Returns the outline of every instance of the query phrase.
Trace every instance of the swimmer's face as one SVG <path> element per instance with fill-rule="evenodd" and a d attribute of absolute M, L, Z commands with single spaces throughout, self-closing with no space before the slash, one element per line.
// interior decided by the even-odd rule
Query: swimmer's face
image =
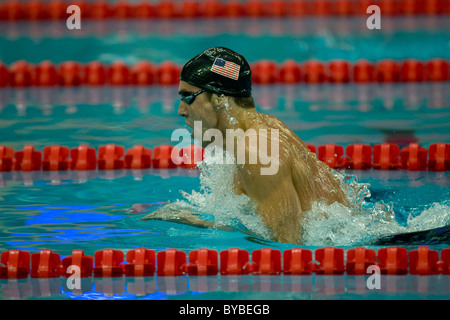
<path fill-rule="evenodd" d="M 210 100 L 208 95 L 203 92 L 196 96 L 194 101 L 190 104 L 184 101 L 180 101 L 178 112 L 178 115 L 185 117 L 185 121 L 187 125 L 194 129 L 194 121 L 202 121 L 202 132 L 193 132 L 192 134 L 201 139 L 205 131 L 212 128 L 216 128 L 218 122 L 218 118 L 216 110 Z M 180 96 L 187 96 L 197 92 L 202 89 L 184 81 L 180 81 L 178 92 Z"/>

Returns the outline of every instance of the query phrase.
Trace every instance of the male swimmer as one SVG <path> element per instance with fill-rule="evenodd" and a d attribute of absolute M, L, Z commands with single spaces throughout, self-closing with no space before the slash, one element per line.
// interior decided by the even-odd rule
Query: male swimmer
<path fill-rule="evenodd" d="M 202 132 L 192 132 L 201 136 L 209 129 L 218 129 L 223 135 L 223 149 L 236 155 L 237 150 L 227 150 L 226 131 L 241 129 L 258 139 L 266 139 L 267 144 L 273 143 L 273 139 L 268 139 L 272 132 L 277 131 L 278 155 L 277 170 L 271 174 L 262 174 L 261 168 L 267 167 L 267 163 L 263 164 L 258 155 L 258 144 L 246 145 L 244 139 L 250 139 L 249 135 L 237 139 L 236 148 L 244 143 L 245 159 L 259 159 L 255 162 L 247 161 L 236 166 L 234 181 L 234 194 L 245 194 L 254 202 L 256 210 L 272 234 L 272 240 L 286 243 L 301 244 L 303 214 L 311 209 L 314 201 L 324 201 L 330 205 L 336 201 L 348 207 L 348 200 L 341 186 L 340 180 L 336 178 L 330 168 L 311 153 L 303 141 L 280 120 L 272 116 L 257 111 L 251 93 L 252 86 L 250 65 L 243 56 L 227 48 L 215 47 L 206 50 L 186 63 L 181 72 L 178 92 L 181 96 L 178 114 L 186 118 L 185 123 L 194 129 L 194 122 L 201 121 Z M 214 226 L 214 224 L 200 219 L 195 214 L 178 210 L 169 204 L 157 212 L 150 214 L 142 219 L 160 219 L 202 226 Z M 207 146 L 210 141 L 202 141 L 203 147 Z M 266 149 L 271 150 L 270 146 Z"/>

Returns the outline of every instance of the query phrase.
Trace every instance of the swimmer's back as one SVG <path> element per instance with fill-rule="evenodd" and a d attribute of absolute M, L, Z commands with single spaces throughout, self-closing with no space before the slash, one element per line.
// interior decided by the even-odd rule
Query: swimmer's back
<path fill-rule="evenodd" d="M 260 117 L 259 128 L 268 128 L 279 129 L 279 135 L 280 139 L 279 146 L 280 153 L 286 153 L 286 158 L 291 166 L 291 177 L 302 206 L 302 212 L 307 211 L 311 209 L 312 203 L 317 200 L 325 199 L 329 205 L 336 201 L 345 205 L 348 205 L 347 199 L 341 187 L 341 183 L 335 176 L 329 166 L 318 159 L 315 154 L 311 152 L 304 142 L 280 120 L 273 116 L 267 114 L 259 113 Z"/>

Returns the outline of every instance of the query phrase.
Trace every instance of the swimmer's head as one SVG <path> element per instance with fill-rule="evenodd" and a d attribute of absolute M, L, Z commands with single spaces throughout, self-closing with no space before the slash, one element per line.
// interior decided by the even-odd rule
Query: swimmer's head
<path fill-rule="evenodd" d="M 187 62 L 181 73 L 178 92 L 181 97 L 181 101 L 178 110 L 178 114 L 186 118 L 185 123 L 194 129 L 192 133 L 194 137 L 202 137 L 205 132 L 210 129 L 225 129 L 234 126 L 240 126 L 236 113 L 243 109 L 254 109 L 255 105 L 251 93 L 251 71 L 248 63 L 243 56 L 229 49 L 221 47 L 208 49 Z M 202 141 L 202 147 L 209 143 Z M 195 125 L 201 123 L 200 127 Z"/>
<path fill-rule="evenodd" d="M 180 80 L 188 83 L 211 93 L 222 94 L 226 96 L 239 97 L 250 97 L 252 84 L 251 77 L 251 71 L 250 66 L 246 59 L 241 55 L 225 47 L 213 47 L 204 51 L 187 62 L 181 71 Z"/>

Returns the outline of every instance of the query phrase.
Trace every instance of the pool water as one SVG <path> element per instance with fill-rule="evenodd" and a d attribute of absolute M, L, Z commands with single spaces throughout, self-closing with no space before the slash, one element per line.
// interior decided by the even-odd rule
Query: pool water
<path fill-rule="evenodd" d="M 266 247 L 282 250 L 289 249 L 294 245 L 274 242 L 258 235 L 257 219 L 252 220 L 252 236 L 238 229 L 230 231 L 202 228 L 162 221 L 138 221 L 167 202 L 186 201 L 186 195 L 202 197 L 202 181 L 197 170 L 150 170 L 130 171 L 0 173 L 0 251 L 19 249 L 34 252 L 48 248 L 66 257 L 75 249 L 83 249 L 86 255 L 94 255 L 95 251 L 110 248 L 126 251 L 139 247 L 160 250 L 175 248 L 188 252 L 201 247 L 221 251 L 235 246 L 249 251 Z M 443 19 L 425 30 L 413 27 L 424 22 L 417 17 L 417 23 L 399 32 L 383 30 L 371 33 L 364 29 L 350 30 L 310 29 L 297 33 L 288 27 L 281 28 L 285 33 L 259 32 L 257 36 L 241 31 L 234 35 L 225 27 L 206 35 L 201 32 L 184 35 L 184 22 L 168 22 L 170 33 L 127 31 L 118 33 L 83 30 L 78 34 L 69 34 L 64 29 L 62 38 L 44 33 L 27 34 L 28 24 L 7 25 L 0 34 L 0 60 L 9 64 L 21 58 L 35 64 L 47 58 L 55 63 L 68 60 L 112 62 L 119 59 L 131 64 L 143 59 L 159 63 L 166 59 L 181 64 L 205 48 L 217 45 L 228 46 L 242 52 L 251 61 L 270 59 L 279 62 L 291 57 L 300 62 L 313 57 L 324 60 L 342 58 L 353 61 L 363 57 L 370 60 L 416 58 L 425 60 L 437 57 L 450 59 L 448 47 L 449 29 L 442 28 Z M 255 86 L 253 94 L 259 111 L 277 116 L 306 142 L 316 145 L 335 143 L 343 145 L 358 143 L 377 144 L 388 140 L 403 146 L 415 140 L 423 146 L 438 142 L 450 142 L 450 82 L 438 83 L 339 85 Z M 20 151 L 27 143 L 42 151 L 45 146 L 58 144 L 73 148 L 85 143 L 95 148 L 111 142 L 129 148 L 139 143 L 151 148 L 163 144 L 177 144 L 170 139 L 173 130 L 186 127 L 182 118 L 177 116 L 177 87 L 108 87 L 94 88 L 0 89 L 0 143 Z M 241 277 L 163 277 L 104 279 L 83 279 L 84 293 L 68 291 L 62 279 L 0 280 L 1 299 L 19 298 L 32 299 L 238 299 L 344 299 L 449 298 L 448 276 L 429 276 L 384 277 L 381 291 L 366 291 L 363 278 L 347 276 L 336 277 L 245 276 Z M 450 172 L 369 171 L 346 171 L 361 183 L 366 184 L 370 193 L 365 202 L 368 208 L 380 202 L 390 206 L 395 214 L 394 221 L 378 220 L 366 215 L 352 216 L 345 212 L 337 212 L 334 219 L 310 222 L 312 233 L 303 247 L 311 249 L 327 246 L 336 246 L 346 249 L 361 245 L 372 247 L 369 242 L 380 235 L 429 229 L 450 224 Z M 270 19 L 252 23 L 266 31 L 279 22 Z M 430 248 L 439 250 L 448 247 L 448 243 L 430 244 Z M 216 205 L 218 210 L 225 205 L 222 201 Z M 195 30 L 202 30 L 200 21 Z M 219 183 L 209 180 L 209 186 Z M 418 248 L 416 243 L 407 249 Z"/>

